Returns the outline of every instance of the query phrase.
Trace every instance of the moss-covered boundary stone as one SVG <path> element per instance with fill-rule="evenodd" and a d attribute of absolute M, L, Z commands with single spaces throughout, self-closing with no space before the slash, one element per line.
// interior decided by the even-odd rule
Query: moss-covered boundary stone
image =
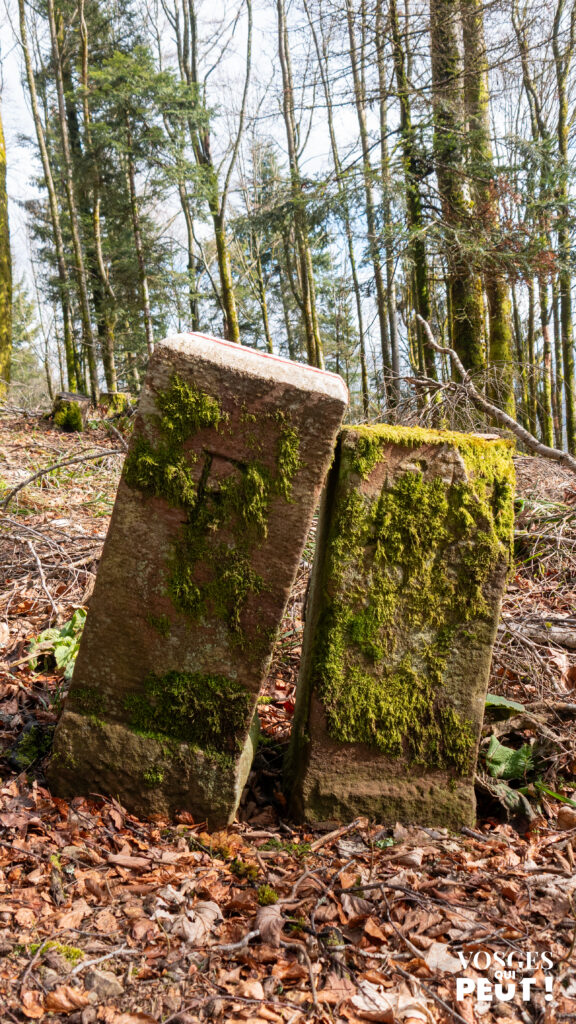
<path fill-rule="evenodd" d="M 344 428 L 328 483 L 319 529 L 287 775 L 294 812 L 310 820 L 351 819 L 362 812 L 380 820 L 459 826 L 475 821 L 473 778 L 493 643 L 510 557 L 513 521 L 514 476 L 511 443 L 475 435 L 379 425 Z"/>
<path fill-rule="evenodd" d="M 136 813 L 170 815 L 182 809 L 218 828 L 233 819 L 250 766 L 257 734 L 255 709 L 275 638 L 332 454 L 348 396 L 340 377 L 199 335 L 180 335 L 157 344 L 146 377 L 68 698 L 56 732 L 49 779 L 55 791 L 64 796 L 94 792 L 112 794 Z"/>

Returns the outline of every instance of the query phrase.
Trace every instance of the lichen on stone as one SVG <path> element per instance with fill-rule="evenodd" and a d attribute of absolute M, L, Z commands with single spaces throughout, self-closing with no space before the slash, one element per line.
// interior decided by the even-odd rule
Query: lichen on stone
<path fill-rule="evenodd" d="M 383 426 L 345 430 L 322 582 L 326 597 L 314 647 L 314 682 L 325 710 L 329 734 L 339 741 L 364 743 L 388 755 L 465 774 L 471 769 L 476 740 L 474 725 L 459 713 L 445 687 L 450 652 L 464 625 L 489 619 L 492 614 L 485 597 L 495 572 L 508 560 L 510 551 L 513 473 L 510 445 L 467 436 Z M 430 478 L 414 468 L 385 481 L 378 495 L 371 499 L 361 486 L 381 461 L 390 442 L 417 448 L 428 444 L 456 446 L 466 467 L 466 482 L 447 483 L 438 476 Z"/>

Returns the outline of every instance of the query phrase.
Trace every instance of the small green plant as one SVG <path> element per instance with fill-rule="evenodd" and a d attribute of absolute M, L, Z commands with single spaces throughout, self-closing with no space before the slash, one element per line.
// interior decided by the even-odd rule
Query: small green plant
<path fill-rule="evenodd" d="M 245 878 L 254 881 L 258 875 L 258 868 L 256 865 L 247 863 L 236 857 L 231 863 L 230 869 L 235 876 L 239 878 Z"/>
<path fill-rule="evenodd" d="M 61 627 L 55 627 L 44 630 L 38 637 L 31 641 L 28 652 L 30 656 L 30 666 L 33 672 L 37 670 L 40 662 L 44 662 L 43 667 L 48 669 L 52 660 L 55 664 L 56 669 L 62 671 L 64 679 L 69 680 L 72 676 L 74 666 L 86 617 L 86 611 L 82 609 L 77 609 L 70 620 Z"/>
<path fill-rule="evenodd" d="M 493 777 L 508 780 L 524 780 L 527 774 L 534 769 L 535 765 L 534 753 L 528 744 L 524 744 L 518 749 L 509 748 L 500 743 L 496 737 L 492 735 L 486 755 L 486 764 L 489 774 Z"/>
<path fill-rule="evenodd" d="M 258 890 L 258 904 L 261 906 L 267 906 L 275 904 L 278 902 L 279 897 L 277 893 L 272 887 L 267 884 L 261 885 Z"/>
<path fill-rule="evenodd" d="M 377 849 L 386 849 L 395 846 L 395 841 L 393 837 L 385 837 L 374 841 L 374 847 Z"/>

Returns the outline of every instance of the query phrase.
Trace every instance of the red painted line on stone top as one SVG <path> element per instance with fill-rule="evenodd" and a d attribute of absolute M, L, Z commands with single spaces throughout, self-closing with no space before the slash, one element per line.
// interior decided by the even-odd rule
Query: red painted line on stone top
<path fill-rule="evenodd" d="M 198 332 L 182 332 L 185 336 L 202 338 L 233 349 L 237 351 L 249 352 L 257 356 L 291 365 L 295 365 L 307 370 L 335 378 L 341 382 L 346 390 L 348 390 L 343 379 L 339 374 L 306 364 L 301 363 L 272 353 L 265 352 L 227 340 L 217 338 Z"/>

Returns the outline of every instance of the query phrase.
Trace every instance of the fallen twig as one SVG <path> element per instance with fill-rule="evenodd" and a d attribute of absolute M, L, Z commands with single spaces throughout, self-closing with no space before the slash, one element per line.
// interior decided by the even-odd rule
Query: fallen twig
<path fill-rule="evenodd" d="M 101 957 L 86 961 L 79 964 L 70 972 L 70 977 L 75 976 L 85 969 L 96 965 L 117 956 L 125 956 L 142 955 L 142 951 L 138 949 L 129 949 L 128 945 L 123 945 L 106 954 Z"/>
<path fill-rule="evenodd" d="M 1 509 L 5 510 L 14 496 L 20 491 L 41 477 L 46 475 L 55 470 L 66 466 L 104 458 L 111 455 L 123 455 L 126 453 L 118 449 L 103 449 L 96 453 L 78 456 L 74 456 L 60 461 L 38 471 L 25 480 L 20 483 L 10 490 L 0 505 Z"/>
<path fill-rule="evenodd" d="M 58 610 L 47 585 L 45 576 L 41 561 L 31 540 L 27 539 L 26 543 L 34 558 L 37 566 L 40 577 L 42 588 L 48 598 L 51 605 L 54 616 L 57 618 L 58 614 Z"/>

